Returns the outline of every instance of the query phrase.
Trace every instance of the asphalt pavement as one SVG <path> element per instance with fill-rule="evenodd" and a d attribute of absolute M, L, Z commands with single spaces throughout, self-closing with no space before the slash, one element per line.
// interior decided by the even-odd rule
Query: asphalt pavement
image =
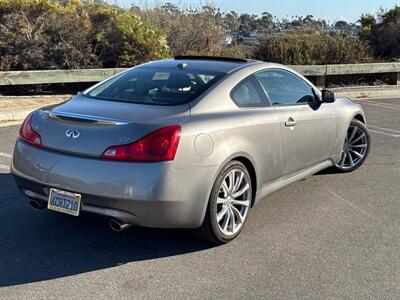
<path fill-rule="evenodd" d="M 358 101 L 366 110 L 368 126 L 371 130 L 373 146 L 368 160 L 362 168 L 351 174 L 335 174 L 324 172 L 292 185 L 268 197 L 251 211 L 249 222 L 238 239 L 224 246 L 213 247 L 199 240 L 188 230 L 163 230 L 134 227 L 120 233 L 112 232 L 103 217 L 88 215 L 76 218 L 45 210 L 33 211 L 26 200 L 17 190 L 8 169 L 14 142 L 18 133 L 18 126 L 0 127 L 0 299 L 43 298 L 193 299 L 227 298 L 232 299 L 342 298 L 361 299 L 400 298 L 400 99 Z"/>

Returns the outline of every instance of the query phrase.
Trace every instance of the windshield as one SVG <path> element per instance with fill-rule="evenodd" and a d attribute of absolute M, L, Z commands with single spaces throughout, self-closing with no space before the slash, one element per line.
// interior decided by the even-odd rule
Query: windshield
<path fill-rule="evenodd" d="M 91 98 L 113 101 L 118 101 L 142 104 L 165 105 L 178 105 L 188 103 L 196 98 L 204 92 L 225 75 L 225 73 L 217 72 L 195 70 L 173 69 L 166 69 L 136 68 L 111 79 L 98 86 L 84 95 Z"/>

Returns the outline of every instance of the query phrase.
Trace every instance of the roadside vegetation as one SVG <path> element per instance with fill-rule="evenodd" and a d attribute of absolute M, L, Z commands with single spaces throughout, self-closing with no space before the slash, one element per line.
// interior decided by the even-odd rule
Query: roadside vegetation
<path fill-rule="evenodd" d="M 51 0 L 0 0 L 0 70 L 9 70 L 63 69 L 131 66 L 146 61 L 166 57 L 170 55 L 165 34 L 159 29 L 140 20 L 138 16 L 115 6 L 87 4 L 79 0 L 73 0 L 62 3 Z"/>
<path fill-rule="evenodd" d="M 256 59 L 293 65 L 312 65 L 364 63 L 372 62 L 374 60 L 368 46 L 356 37 L 343 36 L 343 35 L 332 36 L 326 33 L 320 34 L 305 32 L 283 34 L 275 37 L 271 36 L 264 36 L 261 40 L 261 45 L 254 50 L 254 56 Z"/>
<path fill-rule="evenodd" d="M 125 9 L 98 1 L 70 0 L 0 0 L 0 70 L 74 69 L 79 68 L 125 67 L 156 59 L 185 54 L 245 57 L 288 64 L 323 64 L 364 63 L 376 61 L 400 61 L 400 7 L 396 7 L 389 11 L 382 11 L 375 15 L 362 15 L 358 24 L 347 24 L 344 20 L 329 25 L 323 20 L 317 20 L 310 16 L 294 16 L 290 19 L 279 20 L 266 11 L 260 15 L 238 14 L 234 12 L 222 12 L 213 6 L 207 5 L 202 7 L 181 9 L 169 3 L 151 8 L 132 7 Z"/>

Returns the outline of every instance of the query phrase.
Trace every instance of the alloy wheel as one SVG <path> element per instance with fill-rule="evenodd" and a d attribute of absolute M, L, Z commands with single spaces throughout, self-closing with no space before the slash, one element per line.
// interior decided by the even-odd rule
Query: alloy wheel
<path fill-rule="evenodd" d="M 368 144 L 367 135 L 365 131 L 361 127 L 351 124 L 347 132 L 343 149 L 342 156 L 340 162 L 336 165 L 339 169 L 346 170 L 352 169 L 356 167 L 362 163 L 368 151 Z"/>
<path fill-rule="evenodd" d="M 241 228 L 247 216 L 251 203 L 251 190 L 248 176 L 240 169 L 233 169 L 226 175 L 221 184 L 219 190 L 217 201 L 216 219 L 219 228 L 222 233 L 228 236 L 231 236 L 237 233 Z"/>

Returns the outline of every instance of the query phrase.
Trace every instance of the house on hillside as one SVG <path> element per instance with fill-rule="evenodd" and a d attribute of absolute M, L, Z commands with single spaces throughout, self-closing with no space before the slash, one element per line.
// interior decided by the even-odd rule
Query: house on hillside
<path fill-rule="evenodd" d="M 223 38 L 223 45 L 226 46 L 230 46 L 233 42 L 233 36 L 230 34 L 226 34 Z"/>

